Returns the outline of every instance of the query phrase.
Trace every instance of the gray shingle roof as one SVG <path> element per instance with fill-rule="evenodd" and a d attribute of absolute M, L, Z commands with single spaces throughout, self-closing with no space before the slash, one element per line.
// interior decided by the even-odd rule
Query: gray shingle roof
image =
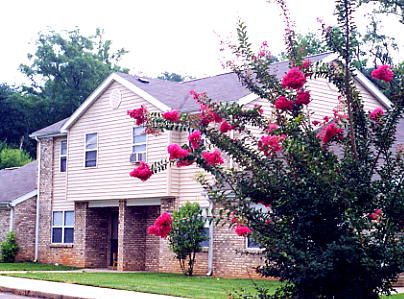
<path fill-rule="evenodd" d="M 62 120 L 51 125 L 41 129 L 34 132 L 29 136 L 32 138 L 39 137 L 43 136 L 56 135 L 61 133 L 60 130 L 65 123 L 69 118 L 66 118 Z"/>
<path fill-rule="evenodd" d="M 139 79 L 144 77 L 135 76 L 123 73 L 116 73 L 121 77 L 149 94 L 167 106 L 180 111 L 185 112 L 197 111 L 198 106 L 194 99 L 190 96 L 189 91 L 194 90 L 198 92 L 207 92 L 208 96 L 216 101 L 227 102 L 235 101 L 251 93 L 247 88 L 243 86 L 235 73 L 231 72 L 214 76 L 183 82 L 175 82 L 159 79 L 147 78 L 147 83 Z M 67 118 L 35 132 L 30 135 L 32 137 L 39 137 L 50 136 L 60 134 L 60 130 L 69 118 Z M 288 61 L 273 63 L 270 67 L 270 71 L 280 80 L 290 67 Z M 313 62 L 321 61 L 332 53 L 322 53 L 324 54 L 315 55 L 305 58 Z"/>
<path fill-rule="evenodd" d="M 16 199 L 37 189 L 37 161 L 34 161 L 19 168 L 10 169 L 6 169 L 0 170 L 0 203 L 8 203 Z"/>

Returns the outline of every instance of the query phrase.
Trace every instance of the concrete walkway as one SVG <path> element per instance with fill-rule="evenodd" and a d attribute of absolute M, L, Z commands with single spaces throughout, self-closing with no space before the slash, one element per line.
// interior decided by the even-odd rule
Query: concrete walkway
<path fill-rule="evenodd" d="M 97 287 L 86 286 L 73 284 L 35 280 L 31 279 L 2 276 L 0 278 L 0 292 L 12 293 L 12 294 L 25 296 L 56 299 L 135 299 L 133 298 L 142 299 L 174 299 L 179 297 L 150 294 L 135 292 Z"/>

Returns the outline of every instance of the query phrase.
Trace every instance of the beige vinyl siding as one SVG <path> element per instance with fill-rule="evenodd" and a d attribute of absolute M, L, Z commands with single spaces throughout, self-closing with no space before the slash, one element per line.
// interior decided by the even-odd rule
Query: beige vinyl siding
<path fill-rule="evenodd" d="M 54 138 L 54 148 L 53 171 L 53 195 L 52 210 L 74 210 L 74 203 L 66 200 L 66 178 L 67 172 L 60 172 L 60 157 L 61 141 L 66 140 L 66 137 L 59 138 Z M 67 167 L 69 167 L 69 161 L 67 158 Z"/>
<path fill-rule="evenodd" d="M 179 196 L 181 187 L 180 185 L 182 168 L 179 168 L 175 166 L 172 166 L 169 170 L 169 180 L 168 184 L 170 189 L 169 193 L 173 196 Z M 172 131 L 170 134 L 171 134 L 170 140 L 170 144 L 174 144 L 175 143 L 180 145 L 181 146 L 188 141 L 181 138 L 181 134 L 186 134 L 183 132 Z"/>
<path fill-rule="evenodd" d="M 309 105 L 309 110 L 315 113 L 311 116 L 312 120 L 322 120 L 324 116 L 332 116 L 333 112 L 332 110 L 338 106 L 338 101 L 339 93 L 337 89 L 333 86 L 325 79 L 318 79 L 314 80 L 308 80 L 307 88 L 311 91 L 311 95 L 312 101 Z M 365 89 L 361 84 L 357 82 L 356 85 L 361 94 L 364 104 L 365 110 L 370 110 L 378 106 L 381 106 L 380 102 Z"/>
<path fill-rule="evenodd" d="M 72 201 L 103 200 L 162 197 L 168 195 L 168 176 L 166 171 L 153 175 L 148 181 L 143 182 L 138 179 L 130 177 L 129 172 L 136 166 L 128 161 L 132 150 L 132 130 L 135 122 L 127 115 L 127 111 L 144 105 L 151 113 L 159 110 L 115 81 L 95 102 L 69 130 L 69 158 L 68 183 L 67 200 Z M 167 156 L 166 148 L 169 141 L 169 131 L 156 136 L 147 135 L 147 162 L 151 163 Z M 85 133 L 98 133 L 97 166 L 92 168 L 84 168 L 84 161 Z M 114 110 L 110 107 L 109 96 L 114 89 L 119 89 L 122 95 L 122 101 L 118 109 Z"/>

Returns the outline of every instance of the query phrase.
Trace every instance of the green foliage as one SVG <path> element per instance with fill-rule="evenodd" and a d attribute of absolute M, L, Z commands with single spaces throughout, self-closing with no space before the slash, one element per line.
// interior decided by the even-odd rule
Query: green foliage
<path fill-rule="evenodd" d="M 0 245 L 0 251 L 1 261 L 5 263 L 11 263 L 15 262 L 15 258 L 18 252 L 19 248 L 16 239 L 15 233 L 13 232 L 9 232 L 6 236 L 4 240 Z"/>
<path fill-rule="evenodd" d="M 310 32 L 306 34 L 296 34 L 296 39 L 295 44 L 298 52 L 301 57 L 305 57 L 320 54 L 331 50 L 324 43 L 320 35 Z M 287 53 L 281 53 L 280 60 L 288 60 Z"/>
<path fill-rule="evenodd" d="M 169 240 L 170 246 L 180 263 L 181 269 L 185 275 L 192 276 L 196 257 L 196 253 L 200 252 L 202 248 L 201 249 L 200 243 L 206 239 L 203 233 L 203 229 L 205 221 L 202 217 L 202 211 L 199 204 L 186 202 L 179 210 L 173 213 L 173 219 L 172 230 L 169 235 Z"/>
<path fill-rule="evenodd" d="M 157 78 L 159 79 L 171 81 L 176 82 L 180 82 L 184 81 L 187 77 L 176 73 L 170 72 L 164 71 L 166 72 L 161 73 Z"/>
<path fill-rule="evenodd" d="M 23 166 L 28 163 L 32 161 L 28 153 L 23 150 L 5 147 L 0 151 L 0 169 L 2 169 L 12 167 L 18 167 Z"/>

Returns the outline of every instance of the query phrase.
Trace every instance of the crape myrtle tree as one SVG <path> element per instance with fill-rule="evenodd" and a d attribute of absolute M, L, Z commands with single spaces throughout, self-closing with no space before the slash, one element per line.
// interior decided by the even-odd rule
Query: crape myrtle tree
<path fill-rule="evenodd" d="M 238 44 L 232 48 L 238 60 L 233 63 L 234 70 L 245 85 L 254 93 L 273 104 L 273 114 L 269 116 L 262 113 L 261 107 L 248 108 L 238 104 L 214 102 L 204 91 L 190 91 L 200 106 L 199 114 L 186 114 L 174 110 L 162 113 L 150 113 L 143 106 L 128 112 L 138 125 L 145 125 L 149 134 L 158 134 L 164 130 L 188 132 L 189 144 L 171 144 L 168 148 L 169 158 L 150 164 L 142 162 L 130 174 L 143 181 L 173 165 L 184 168 L 194 163 L 209 173 L 214 180 L 206 180 L 204 185 L 211 199 L 227 208 L 218 212 L 222 219 L 231 218 L 239 235 L 251 234 L 262 246 L 265 263 L 256 270 L 264 276 L 277 276 L 285 283 L 277 295 L 262 294 L 260 298 L 357 298 L 378 298 L 380 294 L 388 294 L 395 278 L 403 269 L 404 250 L 402 233 L 404 205 L 404 167 L 403 154 L 394 146 L 396 129 L 404 111 L 403 75 L 386 65 L 381 65 L 372 72 L 372 76 L 391 90 L 392 106 L 365 111 L 361 95 L 354 82 L 355 72 L 352 62 L 356 44 L 356 29 L 352 16 L 357 3 L 351 0 L 336 0 L 338 27 L 325 30 L 324 38 L 330 48 L 339 55 L 339 59 L 331 63 L 311 62 L 300 57 L 294 46 L 295 33 L 284 0 L 276 0 L 282 9 L 286 25 L 285 42 L 291 68 L 280 81 L 268 70 L 271 59 L 266 42 L 256 54 L 251 48 L 243 22 L 238 25 Z M 339 89 L 340 108 L 322 121 L 312 121 L 306 106 L 310 103 L 310 92 L 305 83 L 310 78 L 325 78 Z M 224 165 L 224 154 L 233 160 L 232 167 Z M 267 209 L 256 209 L 257 204 L 265 205 Z M 259 137 L 252 132 L 261 131 Z"/>

